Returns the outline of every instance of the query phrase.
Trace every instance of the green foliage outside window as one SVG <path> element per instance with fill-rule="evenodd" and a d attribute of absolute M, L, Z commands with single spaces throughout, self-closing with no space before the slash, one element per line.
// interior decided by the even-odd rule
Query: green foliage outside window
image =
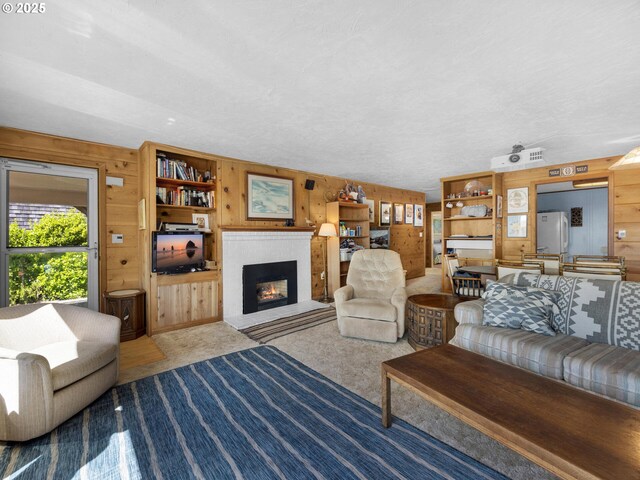
<path fill-rule="evenodd" d="M 32 303 L 46 301 L 87 298 L 87 254 L 80 252 L 61 253 L 10 254 L 9 271 L 9 296 L 11 305 Z M 85 215 L 78 211 L 65 213 L 51 213 L 44 216 L 29 229 L 23 229 L 15 223 L 9 225 L 9 247 L 87 246 L 87 224 Z"/>

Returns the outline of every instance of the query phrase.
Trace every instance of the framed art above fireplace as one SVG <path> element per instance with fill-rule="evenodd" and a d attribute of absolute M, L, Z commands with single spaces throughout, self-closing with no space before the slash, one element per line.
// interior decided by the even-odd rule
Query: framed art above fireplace
<path fill-rule="evenodd" d="M 247 220 L 294 220 L 294 190 L 293 179 L 290 178 L 247 172 Z"/>

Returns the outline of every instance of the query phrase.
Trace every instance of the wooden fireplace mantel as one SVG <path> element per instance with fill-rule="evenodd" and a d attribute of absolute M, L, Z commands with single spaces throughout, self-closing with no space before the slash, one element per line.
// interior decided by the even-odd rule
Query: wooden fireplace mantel
<path fill-rule="evenodd" d="M 282 232 L 314 232 L 316 229 L 316 227 L 303 227 L 269 226 L 254 226 L 232 225 L 228 225 L 226 226 L 222 226 L 219 228 L 223 231 L 247 231 L 251 232 L 260 231 L 269 232 L 273 231 Z"/>

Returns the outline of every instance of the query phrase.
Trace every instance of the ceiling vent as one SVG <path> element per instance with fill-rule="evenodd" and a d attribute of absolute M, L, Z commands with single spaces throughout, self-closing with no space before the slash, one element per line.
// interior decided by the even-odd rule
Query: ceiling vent
<path fill-rule="evenodd" d="M 491 170 L 498 170 L 507 171 L 534 167 L 538 163 L 544 162 L 543 148 L 526 149 L 521 145 L 514 145 L 511 154 L 495 157 L 491 159 Z"/>

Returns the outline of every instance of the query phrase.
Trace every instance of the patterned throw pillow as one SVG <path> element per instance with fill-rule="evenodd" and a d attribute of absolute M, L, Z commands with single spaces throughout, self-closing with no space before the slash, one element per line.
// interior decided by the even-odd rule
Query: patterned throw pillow
<path fill-rule="evenodd" d="M 534 287 L 559 292 L 561 297 L 557 304 L 560 310 L 559 315 L 554 315 L 552 324 L 556 332 L 586 339 L 590 342 L 603 343 L 640 351 L 640 282 L 593 279 L 524 273 L 517 273 L 510 282 L 513 286 Z"/>
<path fill-rule="evenodd" d="M 550 336 L 555 336 L 555 332 L 551 326 L 552 315 L 559 313 L 557 303 L 560 297 L 559 292 L 529 287 L 522 287 L 493 283 L 487 287 L 486 292 L 482 295 L 485 300 L 483 311 L 483 325 L 521 329 Z"/>

